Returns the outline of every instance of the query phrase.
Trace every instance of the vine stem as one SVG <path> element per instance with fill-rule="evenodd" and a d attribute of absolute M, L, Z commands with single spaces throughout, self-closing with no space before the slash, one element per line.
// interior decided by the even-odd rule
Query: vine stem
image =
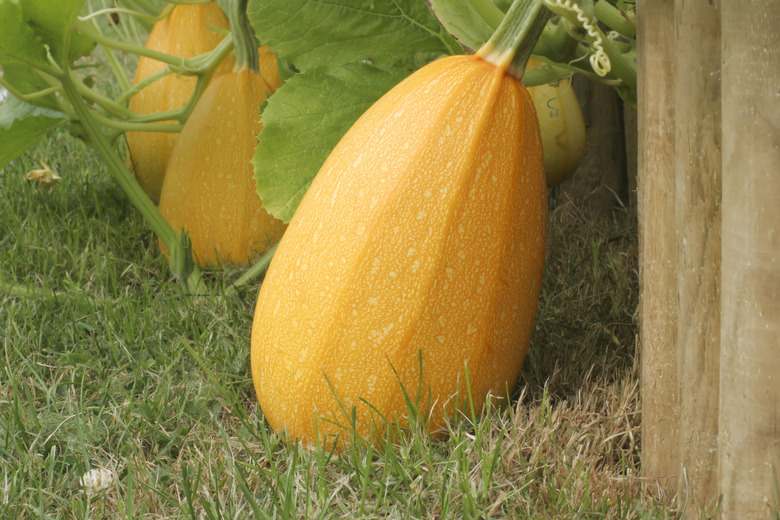
<path fill-rule="evenodd" d="M 151 58 L 166 63 L 175 67 L 183 67 L 185 59 L 184 58 L 172 56 L 168 54 L 110 38 L 98 32 L 93 29 L 83 21 L 78 21 L 74 26 L 78 31 L 97 43 L 108 48 L 128 53 Z"/>
<path fill-rule="evenodd" d="M 518 80 L 522 80 L 526 64 L 551 14 L 550 10 L 545 7 L 541 0 L 515 0 L 502 21 L 489 40 L 475 53 L 485 60 L 506 71 Z"/>
<path fill-rule="evenodd" d="M 50 290 L 43 288 L 32 288 L 25 286 L 8 282 L 0 278 L 0 294 L 16 297 L 24 298 L 37 297 L 60 297 L 67 296 L 68 292 Z"/>
<path fill-rule="evenodd" d="M 609 58 L 613 74 L 619 78 L 632 90 L 636 91 L 637 87 L 637 83 L 636 66 L 630 62 L 628 58 L 620 52 L 615 44 L 611 39 L 604 35 L 602 38 L 602 45 L 606 54 Z M 602 34 L 601 29 L 596 29 Z"/>
<path fill-rule="evenodd" d="M 183 123 L 166 123 L 149 120 L 129 121 L 120 121 L 109 118 L 97 112 L 91 112 L 96 121 L 105 127 L 117 131 L 123 132 L 132 131 L 151 132 L 174 133 L 180 132 L 183 126 Z M 179 119 L 177 118 L 170 118 L 168 119 L 160 119 L 163 121 Z"/>
<path fill-rule="evenodd" d="M 594 15 L 599 21 L 628 39 L 636 39 L 636 26 L 630 19 L 626 18 L 621 10 L 604 0 L 598 0 L 594 6 Z"/>
<path fill-rule="evenodd" d="M 117 40 L 110 38 L 95 30 L 84 22 L 80 21 L 75 24 L 76 29 L 97 43 L 111 49 L 139 56 L 144 56 L 167 64 L 171 66 L 173 71 L 177 73 L 192 74 L 197 74 L 204 69 L 212 68 L 211 62 L 217 60 L 221 62 L 220 53 L 224 59 L 224 55 L 229 54 L 232 49 L 229 47 L 226 49 L 219 47 L 225 45 L 229 46 L 233 44 L 228 40 L 224 40 L 213 50 L 205 54 L 211 57 L 205 66 L 193 67 L 192 63 L 200 58 L 200 55 L 189 59 L 170 55 L 162 52 Z"/>
<path fill-rule="evenodd" d="M 247 12 L 248 0 L 231 0 L 229 18 L 231 28 L 231 32 L 234 36 L 236 53 L 236 61 L 234 71 L 249 70 L 259 75 L 259 60 L 256 42 L 253 30 L 247 16 Z"/>
<path fill-rule="evenodd" d="M 225 294 L 229 295 L 233 293 L 238 289 L 246 285 L 264 273 L 267 269 L 271 261 L 278 246 L 277 242 L 253 265 L 243 273 L 241 277 L 238 279 L 226 289 Z"/>
<path fill-rule="evenodd" d="M 67 67 L 60 79 L 63 88 L 63 92 L 70 102 L 76 115 L 94 147 L 98 150 L 106 164 L 108 171 L 117 182 L 143 216 L 166 247 L 171 251 L 176 245 L 178 236 L 134 178 L 120 157 L 114 150 L 90 112 L 77 87 L 69 69 Z M 183 281 L 191 293 L 196 293 L 203 287 L 199 269 L 195 265 L 187 278 Z"/>

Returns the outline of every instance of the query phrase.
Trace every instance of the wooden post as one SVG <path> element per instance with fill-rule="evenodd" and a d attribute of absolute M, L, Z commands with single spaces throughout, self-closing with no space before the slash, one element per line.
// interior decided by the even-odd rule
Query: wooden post
<path fill-rule="evenodd" d="M 677 261 L 675 203 L 675 114 L 674 92 L 675 78 L 673 0 L 646 0 L 637 4 L 638 40 L 638 151 L 637 206 L 639 230 L 639 254 L 640 304 L 638 315 L 640 325 L 642 400 L 642 455 L 644 476 L 656 479 L 668 491 L 674 493 L 676 488 L 679 406 L 676 345 L 677 307 Z"/>
<path fill-rule="evenodd" d="M 723 183 L 723 242 L 721 290 L 722 301 L 719 463 L 720 490 L 723 495 L 722 518 L 764 519 L 778 516 L 778 480 L 780 476 L 780 86 L 780 12 L 775 1 L 730 0 L 722 3 Z"/>
<path fill-rule="evenodd" d="M 645 477 L 676 475 L 676 481 L 665 489 L 678 493 L 677 503 L 687 518 L 698 518 L 719 508 L 722 519 L 759 519 L 780 517 L 780 224 L 780 31 L 780 15 L 775 2 L 738 0 L 702 2 L 645 0 L 637 5 L 639 65 L 638 206 L 640 249 L 640 328 L 643 399 L 643 462 Z"/>
<path fill-rule="evenodd" d="M 717 446 L 720 330 L 720 291 L 721 233 L 720 210 L 721 190 L 720 10 L 717 2 L 676 0 L 675 5 L 676 80 L 675 85 L 675 141 L 677 284 L 678 307 L 676 333 L 680 404 L 678 443 L 678 503 L 686 505 L 685 518 L 699 518 L 699 511 L 716 503 L 717 495 Z"/>

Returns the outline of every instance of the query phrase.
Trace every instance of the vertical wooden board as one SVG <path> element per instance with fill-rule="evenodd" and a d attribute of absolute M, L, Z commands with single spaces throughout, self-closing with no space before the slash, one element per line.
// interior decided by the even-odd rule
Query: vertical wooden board
<path fill-rule="evenodd" d="M 644 477 L 657 480 L 670 494 L 676 491 L 678 421 L 679 417 L 676 345 L 677 299 L 674 160 L 675 150 L 674 85 L 675 81 L 673 0 L 645 0 L 637 3 L 638 69 L 638 161 L 637 193 L 639 236 L 640 306 L 638 313 L 640 328 L 642 399 L 642 460 Z"/>
<path fill-rule="evenodd" d="M 775 1 L 730 0 L 722 5 L 723 180 L 721 378 L 719 436 L 719 485 L 723 496 L 722 519 L 766 519 L 779 516 L 777 491 L 780 472 L 780 86 L 780 12 Z"/>
<path fill-rule="evenodd" d="M 721 181 L 720 38 L 720 2 L 675 0 L 676 81 L 675 86 L 675 150 L 678 314 L 677 319 L 677 348 L 680 398 L 679 451 L 681 477 L 678 481 L 678 502 L 687 504 L 685 518 L 698 518 L 701 510 L 714 508 L 717 497 L 717 449 L 720 315 L 719 284 L 721 239 L 720 220 Z"/>

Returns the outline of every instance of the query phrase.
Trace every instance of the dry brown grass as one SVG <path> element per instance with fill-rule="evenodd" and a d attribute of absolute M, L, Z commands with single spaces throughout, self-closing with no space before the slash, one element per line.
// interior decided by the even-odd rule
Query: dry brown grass
<path fill-rule="evenodd" d="M 565 489 L 568 504 L 575 512 L 577 504 L 600 499 L 619 507 L 619 502 L 644 501 L 661 505 L 666 500 L 657 482 L 643 480 L 640 474 L 640 431 L 641 415 L 638 353 L 636 349 L 637 325 L 633 316 L 638 302 L 636 214 L 616 203 L 614 210 L 596 213 L 581 209 L 588 206 L 569 199 L 553 200 L 551 204 L 547 264 L 535 332 L 510 414 L 493 426 L 508 432 L 503 458 L 507 478 L 528 478 L 522 473 L 531 466 L 537 476 L 531 485 L 529 494 L 551 503 L 559 499 L 559 490 Z"/>

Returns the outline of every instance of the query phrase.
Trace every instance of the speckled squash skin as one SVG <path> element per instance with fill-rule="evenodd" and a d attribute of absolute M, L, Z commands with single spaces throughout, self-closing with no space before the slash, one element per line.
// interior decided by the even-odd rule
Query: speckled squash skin
<path fill-rule="evenodd" d="M 548 187 L 553 187 L 570 178 L 578 167 L 584 154 L 586 142 L 586 132 L 583 116 L 570 79 L 566 78 L 555 84 L 540 85 L 528 88 L 538 116 L 541 134 L 546 178 Z M 538 61 L 529 58 L 527 70 L 541 65 Z"/>
<path fill-rule="evenodd" d="M 271 427 L 311 445 L 332 445 L 335 433 L 348 442 L 350 430 L 335 395 L 346 410 L 356 407 L 358 433 L 370 437 L 379 415 L 405 423 L 408 410 L 398 381 L 429 417 L 431 430 L 441 429 L 459 391 L 461 404 L 465 398 L 465 366 L 478 411 L 489 391 L 504 397 L 515 386 L 531 335 L 541 281 L 545 249 L 546 195 L 540 137 L 531 99 L 521 83 L 475 55 L 442 58 L 418 70 L 379 100 L 356 122 L 332 152 L 308 190 L 276 252 L 259 293 L 252 329 L 251 368 L 259 403 Z"/>
<path fill-rule="evenodd" d="M 260 107 L 271 88 L 259 74 L 246 70 L 224 74 L 212 80 L 188 119 L 171 154 L 161 193 L 160 211 L 174 229 L 186 228 L 191 238 L 193 255 L 198 265 L 231 264 L 248 264 L 279 240 L 286 227 L 283 222 L 273 217 L 264 209 L 257 193 L 252 160 L 258 134 L 261 130 Z"/>
<path fill-rule="evenodd" d="M 147 48 L 186 58 L 190 58 L 213 50 L 226 35 L 208 27 L 213 26 L 229 31 L 229 22 L 223 11 L 216 3 L 208 2 L 190 5 L 180 4 L 174 6 L 168 15 L 154 25 L 145 44 Z M 128 132 L 126 136 L 128 147 L 128 160 L 140 185 L 155 203 L 159 201 L 160 193 L 169 157 L 179 133 L 143 132 Z M 177 109 L 185 105 L 193 94 L 196 82 L 195 76 L 177 76 L 172 74 L 154 82 L 132 97 L 129 102 L 129 110 L 144 114 Z M 140 57 L 134 78 L 133 85 L 151 75 L 164 69 L 167 65 L 163 62 L 146 57 Z M 214 74 L 219 74 L 231 71 L 233 63 L 223 63 Z"/>

